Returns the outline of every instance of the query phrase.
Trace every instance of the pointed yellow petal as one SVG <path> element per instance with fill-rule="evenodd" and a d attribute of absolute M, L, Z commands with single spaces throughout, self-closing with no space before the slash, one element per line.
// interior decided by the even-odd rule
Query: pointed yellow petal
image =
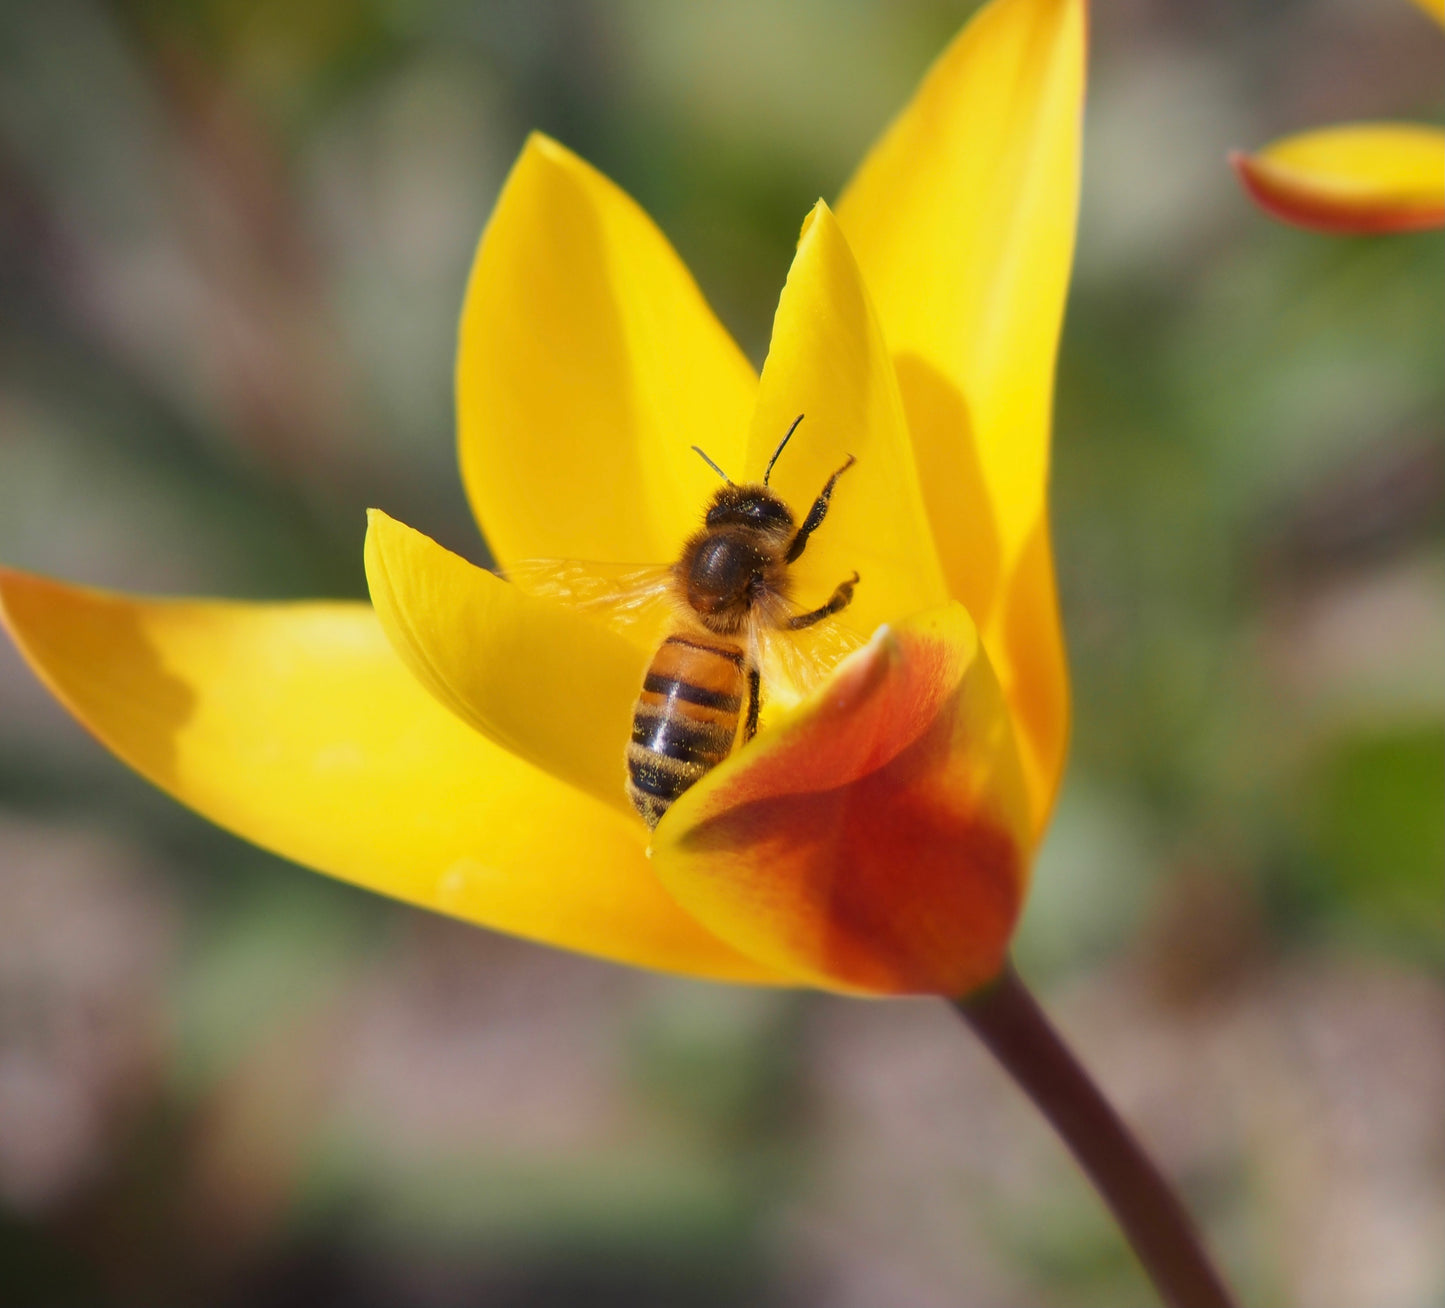
<path fill-rule="evenodd" d="M 1047 815 L 1063 764 L 1067 732 L 1066 674 L 1047 539 L 1046 505 L 1052 377 L 1074 240 L 1084 73 L 1084 6 L 1081 0 L 994 0 L 978 12 L 930 71 L 915 97 L 869 155 L 838 204 L 838 214 L 876 304 L 897 368 L 933 529 L 953 594 L 973 613 L 1020 726 L 1020 745 L 1039 825 Z"/>
<path fill-rule="evenodd" d="M 807 221 L 779 304 L 750 437 L 746 477 L 759 480 L 782 437 L 800 413 L 805 416 L 770 477 L 800 523 L 831 474 L 853 455 L 858 462 L 837 483 L 825 523 L 814 533 L 793 572 L 798 598 L 811 606 L 825 601 L 837 584 L 856 570 L 862 579 L 844 621 L 863 634 L 883 622 L 946 603 L 949 594 L 932 541 L 892 363 L 855 262 L 833 214 L 821 201 Z"/>
<path fill-rule="evenodd" d="M 624 791 L 626 746 L 631 732 L 631 709 L 641 688 L 649 652 L 567 608 L 536 597 L 457 556 L 416 531 L 372 509 L 365 546 L 365 565 L 375 612 L 398 654 L 418 679 L 444 706 L 503 748 L 638 821 Z"/>
<path fill-rule="evenodd" d="M 675 556 L 717 479 L 688 447 L 696 442 L 729 471 L 740 463 L 757 382 L 751 368 L 710 311 L 694 282 L 661 233 L 634 202 L 588 165 L 546 137 L 533 136 L 514 167 L 480 244 L 463 311 L 457 371 L 460 455 L 467 493 L 495 556 L 504 565 L 528 558 L 568 557 L 613 562 L 666 562 Z"/>
<path fill-rule="evenodd" d="M 161 788 L 220 825 L 286 858 L 396 898 L 527 938 L 638 965 L 729 980 L 768 981 L 772 976 L 700 929 L 658 886 L 643 853 L 645 830 L 498 748 L 438 706 L 399 662 L 368 605 L 332 603 L 259 605 L 143 599 L 83 589 L 0 568 L 0 616 L 36 672 L 67 708 L 110 749 Z"/>
<path fill-rule="evenodd" d="M 1236 154 L 1230 158 L 1249 194 L 1269 213 L 1287 222 L 1319 231 L 1342 234 L 1370 234 L 1418 230 L 1445 226 L 1445 134 L 1435 128 L 1404 124 L 1358 124 L 1321 129 L 1283 139 L 1252 155 Z"/>
<path fill-rule="evenodd" d="M 828 685 L 686 792 L 654 831 L 653 861 L 660 879 L 698 920 L 747 954 L 827 988 L 881 994 L 915 993 L 964 994 L 998 975 L 1021 905 L 1031 849 L 1028 803 L 1008 714 L 972 623 L 960 605 L 952 605 L 879 632 L 867 648 L 843 664 Z"/>

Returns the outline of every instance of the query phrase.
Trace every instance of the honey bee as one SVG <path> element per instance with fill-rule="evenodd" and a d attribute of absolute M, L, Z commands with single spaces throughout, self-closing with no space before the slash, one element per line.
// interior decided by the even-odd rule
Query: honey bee
<path fill-rule="evenodd" d="M 642 621 L 654 601 L 669 601 L 668 628 L 649 663 L 633 711 L 631 737 L 625 751 L 625 793 L 651 829 L 680 795 L 758 731 L 765 666 L 784 669 L 795 690 L 800 690 L 859 639 L 830 623 L 832 640 L 816 643 L 803 655 L 795 637 L 846 609 L 860 580 L 857 571 L 837 585 L 825 603 L 808 610 L 793 601 L 790 569 L 825 518 L 838 480 L 856 461 L 852 456 L 830 476 L 799 526 L 786 503 L 768 486 L 773 467 L 803 419 L 799 414 L 772 455 L 760 483 L 735 484 L 699 447 L 692 447 L 724 481 L 707 506 L 702 526 L 688 538 L 672 566 L 632 571 L 607 581 L 591 565 L 535 563 L 508 574 L 526 588 L 601 614 L 618 627 Z"/>

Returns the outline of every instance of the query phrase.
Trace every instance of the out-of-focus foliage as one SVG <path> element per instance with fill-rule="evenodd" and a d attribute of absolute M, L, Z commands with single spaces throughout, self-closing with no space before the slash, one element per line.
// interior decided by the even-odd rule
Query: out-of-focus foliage
<path fill-rule="evenodd" d="M 1018 951 L 1088 1059 L 1187 1189 L 1249 1300 L 1412 1307 L 1439 1298 L 1445 1056 L 1440 985 L 1445 604 L 1444 241 L 1437 235 L 1334 241 L 1269 225 L 1237 194 L 1224 151 L 1320 120 L 1440 115 L 1436 50 L 1414 10 L 1350 0 L 1210 6 L 1138 0 L 1096 8 L 1083 222 L 1061 370 L 1053 503 L 1077 699 L 1073 760 Z M 339 1303 L 920 1305 L 1146 1302 L 1147 1289 L 1064 1154 L 937 1005 L 862 1004 L 682 984 L 550 954 L 416 914 L 285 866 L 212 830 L 120 769 L 47 701 L 7 646 L 0 649 L 0 1285 L 25 1304 Z M 0 558 L 22 566 L 126 589 L 254 596 L 362 595 L 363 508 L 375 503 L 481 559 L 453 463 L 450 378 L 456 314 L 475 239 L 526 130 L 543 127 L 619 180 L 658 218 L 748 351 L 760 353 L 802 215 L 829 195 L 966 11 L 946 3 L 538 3 L 0 2 Z"/>

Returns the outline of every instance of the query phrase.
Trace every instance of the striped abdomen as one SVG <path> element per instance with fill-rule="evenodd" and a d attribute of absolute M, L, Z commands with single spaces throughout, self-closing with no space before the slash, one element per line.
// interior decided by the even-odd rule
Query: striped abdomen
<path fill-rule="evenodd" d="M 643 690 L 634 707 L 632 738 L 627 751 L 628 778 L 627 793 L 649 827 L 654 827 L 674 800 L 731 752 L 750 685 L 744 650 L 715 635 L 702 638 L 678 635 L 666 638 L 647 669 Z"/>

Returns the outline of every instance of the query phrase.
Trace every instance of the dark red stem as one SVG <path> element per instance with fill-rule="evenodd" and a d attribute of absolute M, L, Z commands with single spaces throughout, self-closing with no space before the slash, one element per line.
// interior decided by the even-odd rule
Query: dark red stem
<path fill-rule="evenodd" d="M 1064 1043 L 1011 965 L 996 983 L 954 1004 L 969 1025 L 1055 1128 L 1105 1200 L 1168 1308 L 1234 1308 L 1234 1300 L 1211 1264 L 1183 1206 L 1141 1146 Z"/>

